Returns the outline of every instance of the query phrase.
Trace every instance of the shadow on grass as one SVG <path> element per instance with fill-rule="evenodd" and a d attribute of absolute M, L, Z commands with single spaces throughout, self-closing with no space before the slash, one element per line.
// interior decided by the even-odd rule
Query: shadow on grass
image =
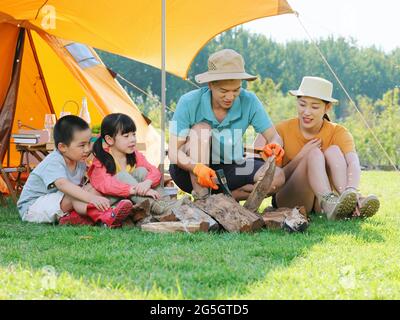
<path fill-rule="evenodd" d="M 89 283 L 95 281 L 99 288 L 112 287 L 149 293 L 150 299 L 155 288 L 170 298 L 201 299 L 225 298 L 234 295 L 245 294 L 251 284 L 262 280 L 266 274 L 277 268 L 289 266 L 296 258 L 305 256 L 310 248 L 316 244 L 322 243 L 326 237 L 341 235 L 350 235 L 367 242 L 381 242 L 385 239 L 378 233 L 363 227 L 368 221 L 358 220 L 331 222 L 317 215 L 313 215 L 310 227 L 305 234 L 289 234 L 279 230 L 273 231 L 265 230 L 252 234 L 212 233 L 184 234 L 158 234 L 144 233 L 137 229 L 110 230 L 94 227 L 63 227 L 22 223 L 14 206 L 7 209 L 0 208 L 0 264 L 6 268 L 9 264 L 40 271 L 44 266 L 51 266 L 59 273 L 66 272 L 76 279 L 82 278 Z"/>

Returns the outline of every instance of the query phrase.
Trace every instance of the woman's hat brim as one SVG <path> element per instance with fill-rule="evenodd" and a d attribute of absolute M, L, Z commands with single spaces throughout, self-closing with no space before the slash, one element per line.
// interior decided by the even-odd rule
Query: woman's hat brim
<path fill-rule="evenodd" d="M 294 96 L 298 97 L 301 96 L 305 96 L 320 99 L 324 101 L 332 102 L 333 103 L 337 103 L 338 101 L 338 100 L 331 97 L 324 97 L 319 95 L 307 93 L 302 92 L 299 90 L 290 90 L 289 93 Z"/>

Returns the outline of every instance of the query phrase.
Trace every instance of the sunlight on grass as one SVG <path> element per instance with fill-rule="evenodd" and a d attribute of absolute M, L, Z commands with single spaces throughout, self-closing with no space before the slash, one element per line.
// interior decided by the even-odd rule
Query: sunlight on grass
<path fill-rule="evenodd" d="M 265 279 L 248 287 L 248 294 L 230 297 L 234 299 L 400 299 L 400 248 L 399 244 L 400 234 L 400 201 L 397 194 L 400 189 L 400 179 L 398 173 L 380 172 L 367 172 L 363 174 L 362 193 L 367 194 L 373 191 L 381 198 L 382 204 L 380 212 L 377 216 L 358 223 L 359 230 L 354 230 L 356 225 L 353 221 L 337 222 L 335 227 L 351 223 L 353 228 L 344 233 L 335 235 L 327 234 L 321 243 L 315 245 L 303 256 L 296 258 L 289 267 L 276 269 L 272 271 L 265 270 Z"/>
<path fill-rule="evenodd" d="M 169 294 L 161 290 L 155 285 L 147 292 L 135 289 L 128 289 L 121 285 L 116 286 L 110 283 L 104 283 L 101 278 L 93 279 L 88 282 L 82 278 L 76 279 L 66 272 L 59 274 L 52 266 L 45 266 L 39 270 L 26 269 L 19 266 L 12 265 L 6 268 L 0 267 L 0 299 L 77 299 L 81 300 L 90 299 L 98 299 L 102 300 L 119 299 L 141 300 L 146 299 L 181 299 L 183 298 L 179 292 L 179 288 L 175 291 Z"/>
<path fill-rule="evenodd" d="M 382 204 L 379 214 L 367 220 L 329 221 L 320 215 L 313 215 L 310 227 L 305 234 L 289 234 L 279 230 L 273 231 L 264 230 L 253 234 L 209 233 L 189 234 L 158 234 L 144 233 L 137 229 L 110 230 L 90 227 L 64 227 L 21 223 L 14 207 L 0 208 L 0 299 L 400 299 L 400 246 L 400 201 L 397 194 L 400 189 L 400 175 L 392 172 L 363 172 L 361 189 L 364 194 L 373 192 L 379 196 Z M 263 206 L 267 206 L 271 200 L 266 200 Z"/>

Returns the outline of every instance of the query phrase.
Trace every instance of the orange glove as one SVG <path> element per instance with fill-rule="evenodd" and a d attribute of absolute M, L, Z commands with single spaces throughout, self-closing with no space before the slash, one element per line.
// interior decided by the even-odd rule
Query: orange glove
<path fill-rule="evenodd" d="M 263 151 L 262 157 L 265 161 L 268 157 L 270 157 L 274 155 L 275 157 L 275 159 L 276 165 L 281 166 L 283 161 L 283 157 L 285 153 L 283 148 L 278 144 L 274 143 L 270 143 L 270 144 L 265 145 Z"/>
<path fill-rule="evenodd" d="M 198 178 L 198 183 L 203 187 L 211 188 L 215 190 L 216 190 L 220 187 L 213 182 L 212 178 L 217 178 L 216 173 L 216 172 L 204 164 L 199 163 L 194 167 L 193 172 Z"/>

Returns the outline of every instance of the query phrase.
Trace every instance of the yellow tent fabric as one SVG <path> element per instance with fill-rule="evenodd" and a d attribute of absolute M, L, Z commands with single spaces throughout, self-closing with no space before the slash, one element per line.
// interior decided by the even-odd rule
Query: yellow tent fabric
<path fill-rule="evenodd" d="M 140 1 L 136 0 L 98 0 L 94 1 L 72 0 L 32 0 L 26 1 L 2 0 L 0 10 L 0 22 L 7 22 L 21 25 L 27 28 L 35 28 L 60 38 L 67 39 L 87 44 L 93 47 L 119 54 L 160 68 L 161 60 L 161 0 Z M 293 12 L 286 0 L 226 0 L 222 1 L 210 0 L 195 1 L 181 0 L 167 0 L 167 29 L 166 70 L 185 79 L 193 59 L 203 46 L 216 35 L 234 26 L 259 18 L 289 13 Z"/>
<path fill-rule="evenodd" d="M 58 117 L 62 110 L 77 114 L 79 110 L 74 104 L 65 104 L 69 101 L 75 101 L 79 106 L 83 97 L 87 97 L 92 126 L 100 123 L 105 115 L 115 112 L 119 112 L 127 114 L 133 118 L 137 127 L 137 139 L 139 147 L 154 165 L 158 165 L 160 160 L 160 136 L 154 128 L 148 124 L 138 108 L 119 84 L 113 77 L 92 48 L 84 46 L 93 57 L 96 64 L 83 69 L 66 48 L 71 42 L 58 39 L 53 36 L 45 34 L 39 35 L 31 30 L 27 30 L 24 42 L 20 80 L 13 124 L 11 133 L 17 133 L 20 128 L 19 124 L 43 130 L 45 114 L 54 112 Z M 0 112 L 11 80 L 11 73 L 18 35 L 20 28 L 3 22 L 0 26 L 0 34 L 5 41 L 0 41 L 0 59 L 1 63 L 0 88 Z M 20 156 L 11 142 L 10 147 L 10 163 L 7 163 L 7 155 L 4 159 L 3 166 L 9 165 L 14 166 L 19 164 Z"/>
<path fill-rule="evenodd" d="M 18 33 L 18 29 L 11 25 L 5 24 L 0 30 L 0 37 L 1 41 L 0 50 L 0 70 L 1 74 L 0 79 L 0 107 L 4 100 L 8 89 L 8 85 L 10 81 L 16 44 Z"/>

